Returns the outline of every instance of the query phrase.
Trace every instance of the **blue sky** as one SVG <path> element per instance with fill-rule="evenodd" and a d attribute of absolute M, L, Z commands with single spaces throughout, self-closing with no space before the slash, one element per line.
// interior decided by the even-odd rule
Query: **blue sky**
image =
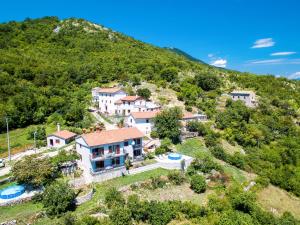
<path fill-rule="evenodd" d="M 253 72 L 260 74 L 269 74 L 285 76 L 292 78 L 300 77 L 300 0 L 206 0 L 118 0 L 112 1 L 90 0 L 81 1 L 61 0 L 34 0 L 20 1 L 9 0 L 1 3 L 0 23 L 15 20 L 20 21 L 27 17 L 34 18 L 46 16 L 57 16 L 62 19 L 71 17 L 83 18 L 129 35 L 137 39 L 163 47 L 176 47 L 208 63 L 236 70 Z"/>

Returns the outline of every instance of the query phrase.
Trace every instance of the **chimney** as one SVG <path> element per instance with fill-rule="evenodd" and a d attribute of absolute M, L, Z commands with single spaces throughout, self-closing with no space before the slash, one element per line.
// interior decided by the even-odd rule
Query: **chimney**
<path fill-rule="evenodd" d="M 85 128 L 83 128 L 82 131 L 85 135 L 86 133 L 87 132 Z"/>
<path fill-rule="evenodd" d="M 60 129 L 60 123 L 57 123 L 57 130 L 59 133 Z"/>
<path fill-rule="evenodd" d="M 94 130 L 94 128 L 92 127 L 88 128 L 90 129 L 90 132 L 91 134 Z"/>

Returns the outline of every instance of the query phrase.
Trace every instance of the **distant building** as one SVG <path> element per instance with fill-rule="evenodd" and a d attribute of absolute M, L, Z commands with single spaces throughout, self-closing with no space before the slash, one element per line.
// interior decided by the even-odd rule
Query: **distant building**
<path fill-rule="evenodd" d="M 182 120 L 181 118 L 182 125 L 184 129 L 182 130 L 185 130 L 185 128 L 188 122 L 193 121 L 203 121 L 201 122 L 207 121 L 207 116 L 204 114 L 194 114 L 190 112 L 185 112 L 183 115 Z"/>
<path fill-rule="evenodd" d="M 154 126 L 154 122 L 153 120 L 155 116 L 159 113 L 158 109 L 157 111 L 135 112 L 132 112 L 126 120 L 125 123 L 126 126 L 131 127 L 136 127 L 146 135 L 150 135 L 151 132 Z"/>
<path fill-rule="evenodd" d="M 235 101 L 240 100 L 244 102 L 247 107 L 253 107 L 257 106 L 256 96 L 254 92 L 253 91 L 249 91 L 235 90 L 230 93 L 230 95 L 233 101 Z"/>
<path fill-rule="evenodd" d="M 61 130 L 63 131 L 58 131 L 54 133 L 47 136 L 47 146 L 49 147 L 53 147 L 57 148 L 62 147 L 67 144 L 73 141 L 77 135 L 76 133 L 71 132 L 67 130 Z"/>
<path fill-rule="evenodd" d="M 143 150 L 143 146 L 142 139 L 144 134 L 136 128 L 123 128 L 114 130 L 98 131 L 90 133 L 83 134 L 76 138 L 76 150 L 81 156 L 82 160 L 82 164 L 89 169 L 92 174 L 105 171 L 124 166 L 126 158 L 130 158 L 133 160 L 137 160 L 142 159 Z"/>

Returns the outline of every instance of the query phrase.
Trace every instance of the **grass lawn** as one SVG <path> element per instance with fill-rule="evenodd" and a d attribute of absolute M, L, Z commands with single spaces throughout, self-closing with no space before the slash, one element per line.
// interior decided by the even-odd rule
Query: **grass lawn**
<path fill-rule="evenodd" d="M 92 210 L 98 206 L 98 202 L 103 200 L 105 195 L 106 191 L 113 187 L 119 188 L 123 186 L 129 185 L 132 183 L 145 180 L 153 177 L 163 175 L 167 175 L 168 171 L 169 170 L 159 169 L 149 171 L 138 174 L 122 177 L 116 178 L 102 183 L 94 184 L 96 192 L 91 200 L 77 207 L 74 213 L 80 217 L 88 214 Z M 42 210 L 42 204 L 35 204 L 31 202 L 26 203 L 7 207 L 0 207 L 0 222 L 15 219 L 21 220 L 26 222 L 30 222 L 34 215 Z M 56 224 L 55 220 L 48 218 L 40 218 L 35 224 L 51 225 Z"/>
<path fill-rule="evenodd" d="M 190 138 L 192 139 L 188 139 L 180 144 L 176 145 L 176 147 L 177 151 L 183 154 L 188 156 L 195 157 L 196 154 L 200 152 L 204 152 L 210 154 L 206 147 L 205 146 L 203 142 L 200 138 Z"/>
<path fill-rule="evenodd" d="M 11 150 L 12 154 L 17 154 L 15 153 L 21 152 L 29 148 L 33 147 L 33 140 L 27 140 L 28 132 L 35 127 L 37 126 L 33 125 L 25 128 L 21 128 L 9 131 L 10 138 L 10 142 Z M 8 154 L 7 149 L 7 138 L 6 133 L 2 133 L 1 135 L 0 133 L 0 157 L 7 157 Z M 51 125 L 46 127 L 46 134 L 50 134 L 56 130 L 56 126 L 55 125 Z"/>
<path fill-rule="evenodd" d="M 241 153 L 243 150 L 241 146 L 237 145 L 233 146 L 235 145 L 232 145 L 227 141 L 223 139 L 222 139 L 221 143 L 226 153 L 227 153 L 231 155 L 232 155 L 237 152 Z"/>
<path fill-rule="evenodd" d="M 279 188 L 272 185 L 269 185 L 269 186 L 265 188 L 258 192 L 257 196 L 257 200 L 258 202 L 265 210 L 273 212 L 274 214 L 278 216 L 282 215 L 285 211 L 288 211 L 293 214 L 293 216 L 299 220 L 300 218 L 300 198 L 297 197 L 291 194 L 284 190 Z"/>
<path fill-rule="evenodd" d="M 223 166 L 224 172 L 229 175 L 236 181 L 239 183 L 242 183 L 248 180 L 246 178 L 242 171 L 235 167 L 227 164 L 226 164 L 224 165 Z"/>

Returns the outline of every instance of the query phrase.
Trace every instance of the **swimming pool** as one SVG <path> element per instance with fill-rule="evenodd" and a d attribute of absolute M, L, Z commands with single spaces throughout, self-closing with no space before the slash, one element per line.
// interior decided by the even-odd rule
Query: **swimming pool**
<path fill-rule="evenodd" d="M 10 186 L 1 190 L 0 191 L 0 198 L 3 199 L 10 199 L 15 198 L 21 195 L 25 192 L 25 187 L 22 185 L 14 185 Z"/>
<path fill-rule="evenodd" d="M 182 155 L 178 153 L 169 153 L 168 155 L 168 159 L 171 160 L 180 160 L 182 157 Z"/>

